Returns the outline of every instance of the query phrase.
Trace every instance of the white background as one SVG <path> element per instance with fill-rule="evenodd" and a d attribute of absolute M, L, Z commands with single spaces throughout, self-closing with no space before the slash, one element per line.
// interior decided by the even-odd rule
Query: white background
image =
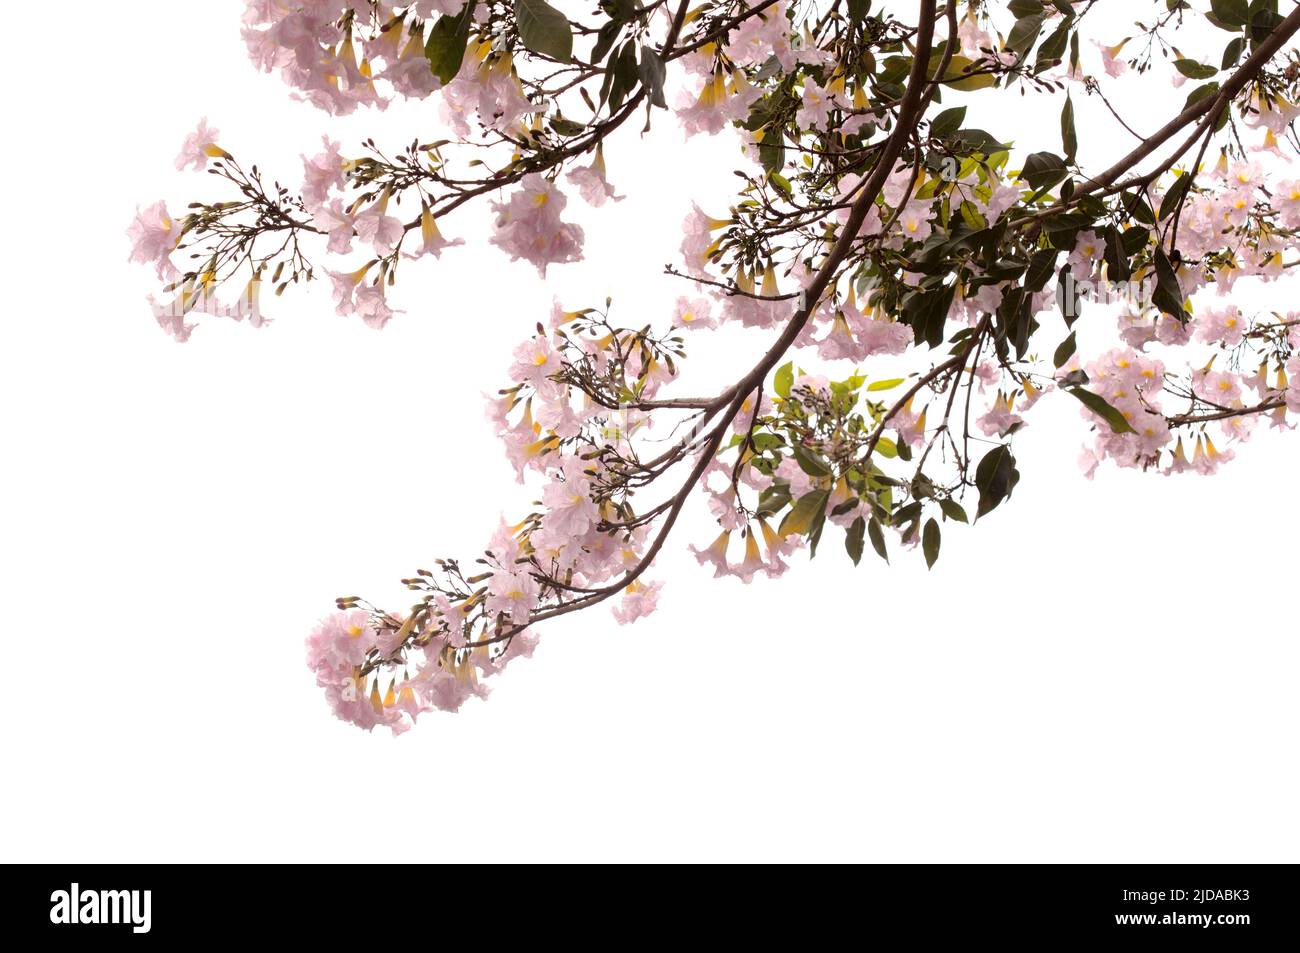
<path fill-rule="evenodd" d="M 834 531 L 822 555 L 776 582 L 713 581 L 683 550 L 716 534 L 701 506 L 689 511 L 653 574 L 668 581 L 658 614 L 624 629 L 602 608 L 546 627 L 535 658 L 514 664 L 489 701 L 427 718 L 403 738 L 365 734 L 332 718 L 303 663 L 303 636 L 338 594 L 359 593 L 402 607 L 399 579 L 438 555 L 474 554 L 501 513 L 525 512 L 529 502 L 481 415 L 480 392 L 504 384 L 510 347 L 548 314 L 552 293 L 573 308 L 611 297 L 625 322 L 665 321 L 682 282 L 662 275 L 692 197 L 718 215 L 732 189 L 733 141 L 682 141 L 663 113 L 649 138 L 622 132 L 607 149 L 611 180 L 630 198 L 598 215 L 573 209 L 587 230 L 587 261 L 553 270 L 548 282 L 484 244 L 486 210 L 443 223 L 470 245 L 406 270 L 393 302 L 406 310 L 381 334 L 333 314 L 326 287 L 265 304 L 277 323 L 262 331 L 212 320 L 181 347 L 157 331 L 143 297 L 154 285 L 147 269 L 128 265 L 124 230 L 137 204 L 221 197 L 216 180 L 171 169 L 181 138 L 206 114 L 227 150 L 294 186 L 326 128 L 350 150 L 367 134 L 395 146 L 437 132 L 433 106 L 412 104 L 332 123 L 248 65 L 238 33 L 240 3 L 144 3 L 129 10 L 85 2 L 10 52 L 3 163 L 5 190 L 0 582 L 5 624 L 1 856 L 8 861 L 798 859 L 897 861 L 1296 861 L 1300 838 L 1296 815 L 1296 442 L 1292 434 L 1261 433 L 1218 478 L 1167 478 L 1105 468 L 1088 484 L 1074 462 L 1087 431 L 1075 408 L 1044 401 L 1015 443 L 1024 478 L 1012 501 L 975 529 L 949 528 L 934 572 L 915 553 L 852 568 Z M 1014 98 L 974 119 L 1025 147 L 1058 149 L 1056 105 Z M 717 386 L 768 346 L 760 331 L 700 343 L 683 391 Z M 1152 129 L 1186 95 L 1161 80 L 1114 85 L 1141 128 Z M 1128 149 L 1077 90 L 1083 159 L 1093 164 Z M 1217 58 L 1226 36 L 1186 53 Z"/>

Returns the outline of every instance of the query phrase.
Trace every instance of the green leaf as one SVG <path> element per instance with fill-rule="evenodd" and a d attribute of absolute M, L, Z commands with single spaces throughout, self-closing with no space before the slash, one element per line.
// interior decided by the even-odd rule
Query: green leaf
<path fill-rule="evenodd" d="M 941 534 L 938 522 L 931 517 L 924 526 L 922 537 L 922 546 L 928 569 L 932 567 L 938 558 L 941 540 Z"/>
<path fill-rule="evenodd" d="M 1183 75 L 1192 79 L 1209 79 L 1216 75 L 1218 70 L 1211 66 L 1206 65 L 1190 59 L 1179 59 L 1174 62 L 1175 68 Z"/>
<path fill-rule="evenodd" d="M 997 76 L 989 72 L 976 72 L 967 76 L 969 70 L 984 69 L 967 57 L 955 54 L 950 60 L 948 68 L 942 80 L 942 84 L 960 91 L 973 91 L 994 86 L 997 82 Z M 937 71 L 938 60 L 932 57 L 932 70 Z"/>
<path fill-rule="evenodd" d="M 1187 192 L 1192 182 L 1192 175 L 1185 171 L 1180 174 L 1161 200 L 1158 216 L 1161 221 L 1167 218 L 1178 206 Z"/>
<path fill-rule="evenodd" d="M 968 517 L 963 507 L 954 500 L 950 498 L 944 498 L 939 501 L 942 512 L 947 518 L 964 524 L 968 523 Z"/>
<path fill-rule="evenodd" d="M 1155 215 L 1149 204 L 1143 196 L 1136 192 L 1123 192 L 1120 197 L 1125 210 L 1133 219 L 1147 225 L 1156 225 Z"/>
<path fill-rule="evenodd" d="M 868 524 L 868 535 L 873 548 L 878 555 L 882 559 L 887 563 L 889 562 L 887 548 L 881 527 L 878 521 L 873 517 Z"/>
<path fill-rule="evenodd" d="M 1153 302 L 1164 313 L 1183 321 L 1187 318 L 1183 305 L 1184 297 L 1172 265 L 1162 248 L 1157 246 L 1154 253 L 1157 281 L 1152 297 Z"/>
<path fill-rule="evenodd" d="M 1044 8 L 1041 0 L 1012 0 L 1008 5 L 1008 10 L 1018 18 L 1021 18 L 1032 15 L 1042 13 Z"/>
<path fill-rule="evenodd" d="M 825 510 L 830 491 L 825 488 L 811 491 L 800 498 L 782 520 L 778 531 L 782 535 L 794 534 L 799 535 L 812 535 L 820 529 L 825 519 Z"/>
<path fill-rule="evenodd" d="M 846 549 L 855 566 L 859 564 L 864 547 L 865 519 L 859 515 L 848 528 L 846 536 Z"/>
<path fill-rule="evenodd" d="M 1023 16 L 1014 23 L 1006 41 L 1006 48 L 1018 54 L 1022 60 L 1026 58 L 1041 32 L 1044 19 L 1043 13 L 1033 15 Z"/>
<path fill-rule="evenodd" d="M 1112 225 L 1107 225 L 1103 231 L 1104 244 L 1103 257 L 1107 267 L 1107 280 L 1119 282 L 1128 281 L 1131 276 L 1131 265 L 1125 249 L 1122 233 Z"/>
<path fill-rule="evenodd" d="M 432 71 L 443 84 L 449 83 L 460 70 L 467 47 L 470 30 L 474 22 L 473 15 L 477 0 L 470 0 L 457 16 L 441 16 L 431 29 L 425 45 L 425 53 Z"/>
<path fill-rule="evenodd" d="M 1061 132 L 1066 161 L 1070 163 L 1075 162 L 1078 145 L 1073 106 L 1071 97 L 1068 95 L 1062 110 L 1061 117 Z"/>
<path fill-rule="evenodd" d="M 945 138 L 954 133 L 960 128 L 967 111 L 967 107 L 959 106 L 942 111 L 931 121 L 930 128 L 931 137 L 940 139 Z"/>
<path fill-rule="evenodd" d="M 1031 259 L 1025 277 L 1025 285 L 1028 290 L 1035 292 L 1041 291 L 1045 287 L 1055 268 L 1055 263 L 1060 253 L 1058 249 L 1047 248 L 1036 251 Z"/>
<path fill-rule="evenodd" d="M 866 389 L 870 392 L 878 392 L 892 389 L 903 383 L 907 379 L 903 378 L 897 378 L 893 379 L 883 380 L 870 383 Z"/>
<path fill-rule="evenodd" d="M 1068 171 L 1064 162 L 1060 157 L 1048 152 L 1036 152 L 1028 155 L 1019 177 L 1029 182 L 1034 189 L 1041 192 L 1051 187 L 1064 178 Z"/>
<path fill-rule="evenodd" d="M 1071 37 L 1071 23 L 1070 19 L 1064 19 L 1040 46 L 1035 63 L 1035 72 L 1040 72 L 1060 62 L 1065 53 L 1068 41 Z"/>
<path fill-rule="evenodd" d="M 659 108 L 666 108 L 666 102 L 664 98 L 664 85 L 666 74 L 666 67 L 660 55 L 648 46 L 642 46 L 640 56 L 639 71 L 643 86 L 647 91 L 651 104 Z"/>
<path fill-rule="evenodd" d="M 913 328 L 916 344 L 926 343 L 933 347 L 938 347 L 943 343 L 945 327 L 955 291 L 955 286 L 942 286 L 936 289 L 915 292 L 909 297 L 904 309 L 904 320 Z"/>
<path fill-rule="evenodd" d="M 783 482 L 773 484 L 761 493 L 758 502 L 757 516 L 769 516 L 774 515 L 788 505 L 791 501 L 791 495 L 789 485 Z"/>
<path fill-rule="evenodd" d="M 1247 25 L 1250 21 L 1247 0 L 1211 0 L 1212 21 L 1223 28 L 1238 29 Z"/>
<path fill-rule="evenodd" d="M 542 0 L 515 0 L 514 7 L 519 36 L 524 46 L 535 53 L 550 57 L 562 63 L 568 63 L 572 57 L 572 35 L 569 22 L 565 16 Z"/>
<path fill-rule="evenodd" d="M 1210 82 L 1197 87 L 1191 91 L 1187 97 L 1184 104 L 1184 110 L 1209 97 L 1218 93 L 1221 85 L 1217 82 Z"/>
<path fill-rule="evenodd" d="M 1056 368 L 1062 367 L 1074 354 L 1076 350 L 1076 333 L 1072 331 L 1069 335 L 1057 348 L 1054 354 L 1053 361 Z"/>
<path fill-rule="evenodd" d="M 1008 446 L 999 445 L 987 453 L 981 460 L 976 471 L 976 486 L 980 495 L 977 511 L 977 519 L 986 515 L 1008 498 L 1019 479 L 1019 474 L 1015 466 L 1015 461 Z"/>
<path fill-rule="evenodd" d="M 1246 43 L 1244 37 L 1236 37 L 1226 45 L 1222 58 L 1221 65 L 1221 69 L 1227 70 L 1235 66 L 1240 59 L 1245 49 Z"/>
<path fill-rule="evenodd" d="M 1123 415 L 1114 407 L 1098 395 L 1079 387 L 1068 388 L 1068 391 L 1089 409 L 1105 420 L 1114 433 L 1131 433 L 1135 432 Z"/>
<path fill-rule="evenodd" d="M 829 476 L 832 472 L 829 466 L 800 445 L 796 444 L 791 448 L 796 461 L 802 470 L 810 476 L 821 478 Z"/>
<path fill-rule="evenodd" d="M 787 362 L 778 369 L 774 377 L 773 388 L 776 394 L 782 398 L 788 398 L 790 394 L 794 379 L 793 362 Z"/>

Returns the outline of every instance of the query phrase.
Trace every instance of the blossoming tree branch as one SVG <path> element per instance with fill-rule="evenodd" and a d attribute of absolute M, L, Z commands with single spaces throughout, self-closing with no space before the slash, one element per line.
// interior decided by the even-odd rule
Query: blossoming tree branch
<path fill-rule="evenodd" d="M 618 127 L 675 121 L 688 136 L 736 135 L 744 144 L 735 194 L 702 196 L 683 224 L 679 262 L 668 269 L 683 290 L 672 315 L 632 314 L 625 326 L 606 304 L 538 305 L 536 330 L 520 344 L 488 414 L 521 478 L 541 481 L 541 503 L 502 519 L 480 556 L 440 559 L 403 581 L 415 604 L 398 612 L 349 596 L 308 637 L 308 661 L 337 716 L 363 727 L 402 730 L 429 709 L 455 710 L 514 658 L 531 654 L 539 626 L 608 601 L 622 624 L 650 613 L 664 583 L 650 576 L 691 495 L 705 495 L 716 526 L 683 528 L 700 563 L 744 581 L 782 574 L 792 553 L 840 540 L 854 563 L 914 547 L 933 565 L 946 528 L 986 517 L 1010 497 L 1020 477 L 1011 442 L 1042 398 L 1076 405 L 1088 475 L 1103 462 L 1162 473 L 1214 473 L 1261 420 L 1282 429 L 1300 408 L 1300 312 L 1245 312 L 1231 302 L 1235 282 L 1273 283 L 1299 261 L 1300 182 L 1295 179 L 1299 8 L 1271 0 L 1133 0 L 1130 36 L 1097 36 L 1094 0 L 872 2 L 865 0 L 601 0 L 597 5 L 526 0 L 249 0 L 243 34 L 253 61 L 330 116 L 383 106 L 395 96 L 436 101 L 443 129 L 399 147 L 322 141 L 293 192 L 235 157 L 204 122 L 186 142 L 176 164 L 210 172 L 225 193 L 174 214 L 163 202 L 140 210 L 130 230 L 134 259 L 152 265 L 165 289 L 152 303 L 159 325 L 180 342 L 214 314 L 262 322 L 258 296 L 327 278 L 340 312 L 380 329 L 393 317 L 400 275 L 417 260 L 471 254 L 455 236 L 463 217 L 490 214 L 499 252 L 546 270 L 582 258 L 584 233 L 564 216 L 574 198 L 597 207 L 616 199 L 605 142 Z M 692 335 L 732 323 L 753 329 L 750 369 L 699 394 L 673 386 Z M 1083 100 L 1102 102 L 1128 152 L 1106 169 L 1080 166 L 1074 108 Z M 1049 99 L 1060 129 L 975 128 L 966 107 L 990 97 Z M 1126 71 L 1138 82 L 1185 87 L 1185 104 L 1171 116 L 1127 115 L 1111 84 Z M 1112 346 L 1079 354 L 1076 333 L 1085 324 Z M 886 354 L 911 370 L 885 378 L 872 370 Z"/>

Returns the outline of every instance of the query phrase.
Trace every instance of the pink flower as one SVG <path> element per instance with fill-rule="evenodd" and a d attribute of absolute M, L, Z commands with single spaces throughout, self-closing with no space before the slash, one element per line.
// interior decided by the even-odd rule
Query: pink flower
<path fill-rule="evenodd" d="M 1262 98 L 1257 88 L 1251 97 L 1251 110 L 1245 113 L 1243 120 L 1246 125 L 1252 127 L 1264 126 L 1274 136 L 1283 134 L 1294 120 L 1300 116 L 1300 108 L 1280 96 L 1273 96 L 1267 102 Z"/>
<path fill-rule="evenodd" d="M 1231 462 L 1235 455 L 1231 450 L 1219 451 L 1208 435 L 1198 436 L 1194 454 L 1191 463 L 1192 468 L 1202 475 L 1213 475 L 1223 463 Z"/>
<path fill-rule="evenodd" d="M 774 5 L 743 21 L 726 36 L 726 53 L 731 60 L 742 66 L 759 66 L 774 56 L 784 69 L 794 68 L 796 60 L 790 45 L 791 25 L 787 15 L 786 0 L 779 0 Z"/>
<path fill-rule="evenodd" d="M 1193 375 L 1194 392 L 1198 397 L 1216 407 L 1227 409 L 1241 406 L 1242 389 L 1239 377 L 1233 374 L 1209 370 L 1198 370 Z"/>
<path fill-rule="evenodd" d="M 644 584 L 634 580 L 625 590 L 619 605 L 613 608 L 613 615 L 622 626 L 631 623 L 650 614 L 656 609 L 659 593 L 663 586 L 663 582 L 655 582 Z"/>
<path fill-rule="evenodd" d="M 992 408 L 976 421 L 977 425 L 986 436 L 1004 436 L 1021 428 L 1024 424 L 1023 418 L 1013 413 L 1014 395 L 999 392 Z"/>
<path fill-rule="evenodd" d="M 493 615 L 503 613 L 514 625 L 526 625 L 531 617 L 540 591 L 539 583 L 527 566 L 512 564 L 495 572 L 488 581 L 487 611 Z"/>
<path fill-rule="evenodd" d="M 459 72 L 444 89 L 439 106 L 440 116 L 459 137 L 467 137 L 471 131 L 467 118 L 475 112 L 482 127 L 499 132 L 508 132 L 518 126 L 524 116 L 537 109 L 526 97 L 514 69 L 510 55 L 505 53 L 490 54 L 491 45 L 472 43 L 466 53 Z"/>
<path fill-rule="evenodd" d="M 329 203 L 317 207 L 313 215 L 313 225 L 328 235 L 327 249 L 330 253 L 340 255 L 350 252 L 355 231 L 355 218 L 346 211 L 340 198 L 333 198 Z"/>
<path fill-rule="evenodd" d="M 497 215 L 492 243 L 511 255 L 512 260 L 524 259 L 534 264 L 544 278 L 548 264 L 581 260 L 584 235 L 580 226 L 560 221 L 560 217 L 568 200 L 553 184 L 539 174 L 530 173 L 521 180 L 521 187 L 505 202 L 492 202 L 492 209 Z"/>
<path fill-rule="evenodd" d="M 592 487 L 591 476 L 587 469 L 593 465 L 572 455 L 564 458 L 557 473 L 552 474 L 551 482 L 543 490 L 543 503 L 548 508 L 541 525 L 549 532 L 563 537 L 576 538 L 584 536 L 599 520 L 599 513 L 591 498 Z"/>
<path fill-rule="evenodd" d="M 357 670 L 376 643 L 377 632 L 370 624 L 368 613 L 362 609 L 334 614 L 321 621 L 306 639 L 307 663 L 315 675 L 318 686 L 323 688 L 336 716 L 368 730 L 380 724 L 394 725 L 400 718 L 400 711 L 386 711 L 376 681 L 368 694 Z"/>
<path fill-rule="evenodd" d="M 680 99 L 676 114 L 687 137 L 703 132 L 709 135 L 716 135 L 727 123 L 729 119 L 727 108 L 726 81 L 724 73 L 720 70 L 706 78 L 702 89 L 697 98 L 692 99 L 688 93 Z"/>
<path fill-rule="evenodd" d="M 557 385 L 548 379 L 562 369 L 561 357 L 545 336 L 535 335 L 522 343 L 514 349 L 513 355 L 515 360 L 510 369 L 510 376 L 513 381 L 531 384 L 535 390 L 545 393 L 555 392 Z"/>
<path fill-rule="evenodd" d="M 386 190 L 379 200 L 357 215 L 352 223 L 360 240 L 372 246 L 378 255 L 385 256 L 391 253 L 404 234 L 404 227 L 400 220 L 386 214 L 390 194 Z"/>
<path fill-rule="evenodd" d="M 1108 47 L 1102 45 L 1099 41 L 1093 40 L 1093 44 L 1098 48 L 1102 56 L 1104 69 L 1108 76 L 1115 78 L 1124 74 L 1128 68 L 1128 63 L 1118 58 L 1129 39 L 1127 38 L 1115 45 Z"/>
<path fill-rule="evenodd" d="M 716 322 L 711 316 L 711 305 L 707 298 L 696 298 L 692 299 L 682 296 L 677 299 L 672 320 L 673 327 L 677 327 L 690 329 L 697 328 L 716 328 Z"/>
<path fill-rule="evenodd" d="M 129 261 L 155 265 L 158 277 L 169 281 L 179 273 L 170 260 L 170 254 L 177 246 L 182 234 L 180 225 L 170 216 L 163 201 L 141 210 L 137 209 L 137 213 L 127 232 L 132 244 Z"/>
<path fill-rule="evenodd" d="M 904 207 L 898 219 L 897 226 L 904 239 L 920 242 L 924 242 L 930 235 L 932 231 L 930 220 L 930 202 L 912 200 Z"/>
<path fill-rule="evenodd" d="M 701 565 L 712 565 L 715 569 L 714 578 L 720 577 L 727 574 L 729 569 L 726 559 L 726 553 L 731 533 L 730 531 L 724 531 L 709 546 L 702 550 L 692 545 L 688 547 Z"/>
<path fill-rule="evenodd" d="M 344 316 L 348 315 L 354 308 L 353 298 L 357 288 L 367 273 L 376 262 L 371 261 L 354 272 L 345 273 L 341 272 L 326 271 L 331 281 L 337 314 Z"/>
<path fill-rule="evenodd" d="M 840 107 L 833 92 L 821 86 L 811 78 L 805 78 L 801 103 L 796 115 L 796 122 L 802 129 L 829 128 L 830 111 Z"/>
<path fill-rule="evenodd" d="M 601 207 L 610 197 L 615 201 L 621 201 L 625 197 L 616 195 L 614 189 L 607 180 L 605 163 L 602 146 L 598 144 L 592 165 L 573 169 L 567 173 L 567 178 L 578 186 L 580 195 L 590 206 Z"/>
<path fill-rule="evenodd" d="M 184 319 L 186 312 L 179 297 L 165 304 L 158 302 L 152 295 L 147 298 L 155 318 L 161 328 L 179 343 L 187 342 L 196 325 L 187 323 Z"/>
<path fill-rule="evenodd" d="M 175 162 L 177 170 L 184 170 L 188 164 L 196 170 L 205 169 L 208 159 L 213 157 L 230 158 L 229 154 L 219 147 L 215 141 L 219 134 L 217 130 L 208 127 L 206 117 L 200 121 L 196 131 L 188 135 Z"/>
<path fill-rule="evenodd" d="M 730 574 L 737 576 L 745 584 L 751 583 L 754 576 L 758 573 L 766 570 L 766 564 L 762 557 L 755 533 L 751 531 L 745 534 L 745 557 L 741 563 L 731 567 Z"/>
<path fill-rule="evenodd" d="M 421 244 L 414 253 L 403 253 L 405 258 L 416 259 L 430 254 L 437 258 L 445 248 L 458 246 L 464 244 L 463 239 L 447 240 L 442 235 L 429 208 L 425 206 L 422 210 L 421 217 Z"/>
<path fill-rule="evenodd" d="M 725 220 L 708 217 L 696 204 L 692 203 L 692 210 L 683 223 L 682 229 L 684 237 L 680 249 L 688 271 L 694 275 L 703 275 L 710 256 L 719 243 L 712 236 L 713 231 L 729 227 L 733 222 L 729 219 Z"/>
<path fill-rule="evenodd" d="M 301 190 L 301 196 L 306 207 L 310 211 L 318 210 L 325 204 L 332 190 L 343 188 L 346 181 L 344 172 L 348 165 L 339 153 L 339 144 L 330 140 L 327 136 L 322 136 L 325 151 L 310 159 L 303 155 L 304 171 L 304 183 Z"/>
<path fill-rule="evenodd" d="M 1207 343 L 1219 343 L 1230 347 L 1242 343 L 1245 323 L 1238 306 L 1229 305 L 1219 309 L 1207 308 L 1195 318 L 1197 340 Z"/>
<path fill-rule="evenodd" d="M 395 313 L 389 306 L 386 301 L 383 282 L 373 282 L 357 289 L 355 299 L 355 309 L 357 314 L 361 316 L 366 325 L 377 330 L 382 329 Z"/>

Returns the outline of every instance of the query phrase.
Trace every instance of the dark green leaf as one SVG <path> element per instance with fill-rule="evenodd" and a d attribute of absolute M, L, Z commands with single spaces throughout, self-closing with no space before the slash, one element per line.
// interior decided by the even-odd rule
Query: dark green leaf
<path fill-rule="evenodd" d="M 1061 118 L 1061 132 L 1066 161 L 1070 163 L 1075 162 L 1078 145 L 1073 106 L 1071 97 L 1067 95 L 1066 101 L 1062 109 Z"/>
<path fill-rule="evenodd" d="M 1124 416 L 1114 407 L 1098 395 L 1079 387 L 1074 387 L 1067 390 L 1090 410 L 1104 419 L 1114 433 L 1130 433 L 1135 432 Z"/>
<path fill-rule="evenodd" d="M 1021 18 L 1032 15 L 1042 13 L 1044 8 L 1041 0 L 1012 0 L 1008 5 L 1008 10 L 1018 18 Z"/>
<path fill-rule="evenodd" d="M 1240 59 L 1245 49 L 1246 44 L 1244 37 L 1236 37 L 1227 44 L 1222 57 L 1221 68 L 1225 70 L 1232 68 Z"/>
<path fill-rule="evenodd" d="M 1183 305 L 1184 297 L 1172 265 L 1162 248 L 1157 246 L 1154 252 L 1157 282 L 1151 301 L 1165 313 L 1182 321 L 1187 317 Z"/>
<path fill-rule="evenodd" d="M 1193 177 L 1187 172 L 1182 171 L 1161 200 L 1158 218 L 1162 220 L 1168 217 L 1178 206 L 1189 189 Z"/>
<path fill-rule="evenodd" d="M 648 93 L 650 101 L 653 105 L 659 108 L 666 108 L 666 103 L 663 95 L 666 72 L 665 64 L 659 54 L 648 46 L 642 46 L 640 56 L 639 71 L 642 83 Z"/>
<path fill-rule="evenodd" d="M 922 546 L 928 569 L 932 568 L 938 557 L 941 543 L 941 534 L 938 522 L 931 517 L 924 526 L 922 537 Z"/>
<path fill-rule="evenodd" d="M 1043 248 L 1033 254 L 1025 278 L 1025 285 L 1028 290 L 1035 292 L 1041 291 L 1045 287 L 1053 272 L 1056 260 L 1060 253 L 1057 249 Z"/>
<path fill-rule="evenodd" d="M 963 507 L 953 499 L 949 498 L 944 498 L 939 501 L 942 512 L 949 519 L 963 523 L 968 523 L 968 517 Z"/>
<path fill-rule="evenodd" d="M 468 42 L 469 33 L 473 23 L 473 12 L 477 0 L 470 0 L 457 16 L 441 16 L 431 29 L 425 45 L 425 53 L 433 73 L 445 84 L 453 79 L 461 67 Z"/>
<path fill-rule="evenodd" d="M 874 550 L 884 561 L 889 562 L 887 548 L 881 527 L 878 521 L 873 517 L 868 524 L 868 535 Z"/>
<path fill-rule="evenodd" d="M 967 107 L 962 106 L 943 110 L 931 121 L 930 133 L 933 138 L 943 139 L 955 133 L 961 126 L 967 111 Z"/>
<path fill-rule="evenodd" d="M 1060 368 L 1072 357 L 1076 350 L 1076 334 L 1072 331 L 1069 335 L 1057 348 L 1054 354 L 1053 361 L 1055 367 Z"/>
<path fill-rule="evenodd" d="M 1125 250 L 1122 233 L 1112 225 L 1108 225 L 1103 232 L 1105 242 L 1104 257 L 1107 267 L 1107 280 L 1119 282 L 1128 281 L 1131 276 L 1131 267 L 1129 257 Z"/>
<path fill-rule="evenodd" d="M 848 528 L 846 538 L 846 549 L 855 566 L 859 564 L 864 549 L 864 537 L 866 522 L 862 516 L 858 516 Z"/>
<path fill-rule="evenodd" d="M 1010 495 L 1019 478 L 1009 446 L 1001 445 L 986 453 L 976 469 L 976 485 L 980 495 L 977 511 L 977 519 L 992 511 Z"/>
<path fill-rule="evenodd" d="M 829 465 L 800 445 L 796 444 L 791 448 L 798 464 L 805 473 L 818 478 L 829 476 L 831 472 Z"/>
<path fill-rule="evenodd" d="M 1174 62 L 1175 68 L 1183 75 L 1192 79 L 1208 79 L 1216 75 L 1218 71 L 1213 67 L 1188 59 L 1179 59 Z"/>
<path fill-rule="evenodd" d="M 799 499 L 785 516 L 780 524 L 779 533 L 784 536 L 792 533 L 798 535 L 812 535 L 813 531 L 819 529 L 824 521 L 826 504 L 829 498 L 829 490 L 819 489 L 810 491 Z"/>
<path fill-rule="evenodd" d="M 909 297 L 904 309 L 904 320 L 912 327 L 916 344 L 926 343 L 933 347 L 938 347 L 943 343 L 945 326 L 955 291 L 955 286 L 941 286 L 938 288 L 925 291 L 918 290 Z"/>
<path fill-rule="evenodd" d="M 519 36 L 524 46 L 533 52 L 550 57 L 562 63 L 568 63 L 572 57 L 572 35 L 570 25 L 566 17 L 543 0 L 515 0 L 514 7 Z"/>
<path fill-rule="evenodd" d="M 1072 29 L 1070 20 L 1066 19 L 1062 21 L 1040 46 L 1035 63 L 1035 72 L 1040 72 L 1060 62 L 1065 54 L 1067 43 L 1070 38 Z"/>
<path fill-rule="evenodd" d="M 1022 60 L 1026 58 L 1041 32 L 1044 19 L 1043 13 L 1021 17 L 1014 23 L 1006 41 L 1005 48 L 1018 54 Z"/>
<path fill-rule="evenodd" d="M 1211 0 L 1210 7 L 1213 15 L 1212 20 L 1225 28 L 1239 29 L 1250 22 L 1247 0 Z"/>
<path fill-rule="evenodd" d="M 1040 192 L 1049 188 L 1064 178 L 1067 173 L 1066 165 L 1060 157 L 1048 152 L 1034 152 L 1026 158 L 1020 177 L 1029 182 L 1032 187 Z"/>
<path fill-rule="evenodd" d="M 1143 196 L 1136 192 L 1122 192 L 1121 198 L 1125 211 L 1136 220 L 1147 225 L 1155 225 L 1157 221 L 1154 213 L 1149 204 Z"/>

